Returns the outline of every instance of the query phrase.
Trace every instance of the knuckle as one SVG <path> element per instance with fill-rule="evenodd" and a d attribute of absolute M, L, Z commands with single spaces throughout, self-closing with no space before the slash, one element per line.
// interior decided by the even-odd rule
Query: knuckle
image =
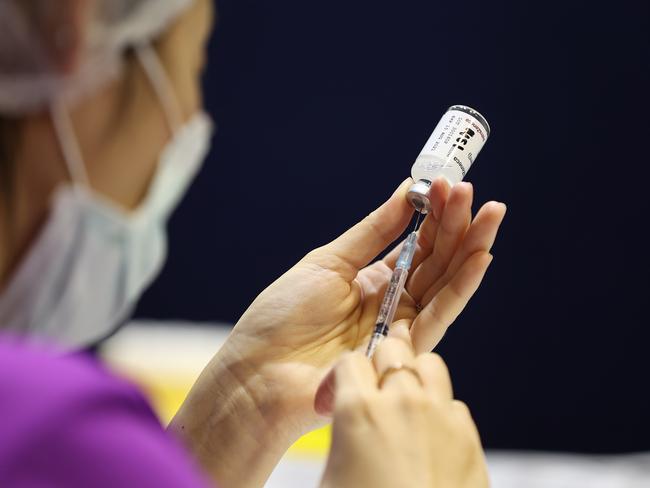
<path fill-rule="evenodd" d="M 448 378 L 449 376 L 449 371 L 447 366 L 444 360 L 439 354 L 435 353 L 426 353 L 431 358 L 429 360 L 433 369 L 437 372 L 443 375 Z"/>
<path fill-rule="evenodd" d="M 434 403 L 424 391 L 420 389 L 402 391 L 396 398 L 396 402 L 400 407 L 410 411 L 431 412 L 434 408 Z"/>
<path fill-rule="evenodd" d="M 426 352 L 417 355 L 415 360 L 418 365 L 426 368 L 427 369 L 431 369 L 436 367 L 436 359 L 434 356 L 435 353 L 430 352 Z"/>
<path fill-rule="evenodd" d="M 470 462 L 474 461 L 478 454 L 479 450 L 477 446 L 473 436 L 466 432 L 462 432 L 460 436 L 459 434 L 456 441 L 459 447 L 465 455 Z"/>
<path fill-rule="evenodd" d="M 368 410 L 372 400 L 362 393 L 358 395 L 349 397 L 341 398 L 337 401 L 334 413 L 334 417 L 341 420 L 348 419 L 354 419 L 365 414 Z"/>
<path fill-rule="evenodd" d="M 380 213 L 378 210 L 374 210 L 364 218 L 363 222 L 367 225 L 371 233 L 375 235 L 381 240 L 387 240 L 388 236 L 384 226 L 380 225 Z"/>
<path fill-rule="evenodd" d="M 323 246 L 313 250 L 306 254 L 301 262 L 306 263 L 316 269 L 334 269 L 340 262 L 340 260 Z"/>
<path fill-rule="evenodd" d="M 443 379 L 450 380 L 449 372 L 446 364 L 440 355 L 436 353 L 427 352 L 421 354 L 416 357 L 416 363 L 421 371 L 428 376 L 431 375 Z"/>
<path fill-rule="evenodd" d="M 455 415 L 455 422 L 457 430 L 461 433 L 458 440 L 462 442 L 462 446 L 467 452 L 475 452 L 482 455 L 482 450 L 480 438 L 478 431 L 472 417 L 470 410 L 466 404 L 460 401 L 455 400 L 452 405 Z"/>
<path fill-rule="evenodd" d="M 303 257 L 302 261 L 308 261 L 306 262 L 313 261 L 318 262 L 322 256 L 323 254 L 323 247 L 321 246 L 310 251 Z"/>
<path fill-rule="evenodd" d="M 459 400 L 453 400 L 452 405 L 453 409 L 455 410 L 457 414 L 466 419 L 472 419 L 471 412 L 468 406 L 463 402 Z"/>

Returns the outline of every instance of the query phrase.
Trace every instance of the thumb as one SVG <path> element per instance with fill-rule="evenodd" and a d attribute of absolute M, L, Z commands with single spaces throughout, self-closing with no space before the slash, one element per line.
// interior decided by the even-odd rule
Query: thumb
<path fill-rule="evenodd" d="M 324 378 L 318 386 L 314 399 L 314 409 L 317 414 L 323 416 L 331 416 L 334 408 L 335 393 L 336 387 L 336 376 L 335 367 L 333 367 Z"/>
<path fill-rule="evenodd" d="M 350 280 L 355 278 L 359 270 L 370 262 L 402 234 L 408 225 L 413 214 L 413 209 L 406 199 L 406 194 L 413 181 L 409 178 L 403 182 L 386 202 L 361 221 L 332 242 L 316 250 L 309 257 L 317 260 L 319 265 L 337 272 Z"/>
<path fill-rule="evenodd" d="M 348 399 L 372 392 L 377 389 L 377 376 L 371 361 L 359 351 L 345 353 L 320 383 L 314 399 L 314 408 L 317 414 L 324 416 L 332 416 L 337 399 Z"/>

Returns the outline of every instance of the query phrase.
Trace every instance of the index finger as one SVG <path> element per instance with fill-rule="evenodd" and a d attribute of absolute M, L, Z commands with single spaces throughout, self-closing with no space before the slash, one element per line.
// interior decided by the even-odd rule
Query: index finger
<path fill-rule="evenodd" d="M 445 363 L 439 355 L 434 353 L 424 353 L 417 356 L 415 360 L 415 366 L 419 373 L 424 387 L 430 395 L 441 400 L 451 401 L 453 398 L 453 390 L 449 372 Z"/>

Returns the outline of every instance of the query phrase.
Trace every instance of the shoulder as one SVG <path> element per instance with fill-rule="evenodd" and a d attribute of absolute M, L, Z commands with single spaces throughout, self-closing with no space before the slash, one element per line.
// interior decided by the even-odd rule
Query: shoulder
<path fill-rule="evenodd" d="M 151 413 L 146 401 L 134 386 L 108 372 L 93 356 L 83 353 L 62 353 L 55 349 L 30 345 L 18 340 L 0 337 L 0 389 L 3 393 L 0 404 L 3 414 L 12 413 L 27 418 L 27 413 L 38 414 L 67 407 L 80 399 L 115 395 L 124 405 L 144 413 Z M 15 409 L 20 404 L 21 409 Z"/>
<path fill-rule="evenodd" d="M 144 398 L 134 386 L 108 372 L 92 357 L 82 354 L 62 355 L 52 351 L 0 339 L 0 418 L 3 422 L 0 437 L 0 486 L 21 485 L 26 480 L 71 486 L 204 486 L 198 472 L 184 451 L 163 429 Z"/>

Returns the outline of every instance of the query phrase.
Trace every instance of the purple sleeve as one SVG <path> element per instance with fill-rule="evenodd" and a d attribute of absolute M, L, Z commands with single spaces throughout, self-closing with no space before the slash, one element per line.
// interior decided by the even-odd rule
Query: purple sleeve
<path fill-rule="evenodd" d="M 59 356 L 46 351 L 32 349 L 14 342 L 0 340 L 0 486 L 40 487 L 45 486 L 88 487 L 180 487 L 187 488 L 208 486 L 206 479 L 179 444 L 163 429 L 143 397 L 134 387 L 103 370 L 94 359 L 83 355 Z"/>

